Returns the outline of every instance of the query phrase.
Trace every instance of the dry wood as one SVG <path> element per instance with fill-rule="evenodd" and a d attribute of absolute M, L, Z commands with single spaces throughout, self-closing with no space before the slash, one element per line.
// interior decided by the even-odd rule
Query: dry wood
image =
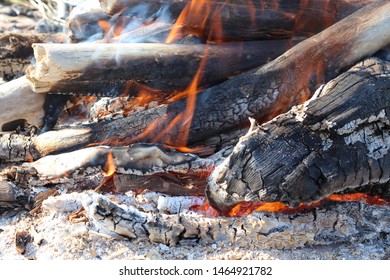
<path fill-rule="evenodd" d="M 94 193 L 70 194 L 68 199 L 72 204 L 76 200 L 84 207 L 89 223 L 93 230 L 116 237 L 124 237 L 137 241 L 146 241 L 174 245 L 194 244 L 211 245 L 220 242 L 242 248 L 254 247 L 266 249 L 276 248 L 291 249 L 307 246 L 337 244 L 341 242 L 362 242 L 382 239 L 381 236 L 389 234 L 389 208 L 375 205 L 368 205 L 357 202 L 341 203 L 334 205 L 325 204 L 311 211 L 294 214 L 255 212 L 250 215 L 239 218 L 232 218 L 204 216 L 190 211 L 191 203 L 186 203 L 186 199 L 182 197 L 176 199 L 155 194 L 155 197 L 143 204 L 131 198 L 126 199 L 120 198 L 114 202 L 107 197 Z M 42 203 L 45 210 L 59 209 L 59 205 L 65 205 L 66 197 L 58 197 Z M 192 205 L 200 203 L 193 200 Z"/>
<path fill-rule="evenodd" d="M 242 43 L 230 43 L 215 45 L 146 44 L 102 44 L 88 43 L 71 45 L 57 44 L 34 44 L 36 64 L 29 67 L 27 75 L 35 92 L 93 94 L 109 96 L 132 95 L 138 93 L 131 85 L 135 82 L 149 87 L 167 92 L 181 91 L 188 87 L 200 67 L 204 62 L 199 87 L 201 88 L 212 85 L 227 79 L 232 76 L 263 64 L 276 57 L 299 41 L 282 40 L 284 41 L 265 41 Z M 207 57 L 207 62 L 203 59 Z"/>
<path fill-rule="evenodd" d="M 151 109 L 120 119 L 88 125 L 82 127 L 62 129 L 58 131 L 51 131 L 38 136 L 34 141 L 34 158 L 67 150 L 73 150 L 94 143 L 104 143 L 108 145 L 119 143 L 143 140 L 148 141 L 168 142 L 174 145 L 188 133 L 189 144 L 241 126 L 249 125 L 248 117 L 259 119 L 269 118 L 287 110 L 293 105 L 312 95 L 319 84 L 329 80 L 364 57 L 372 54 L 390 43 L 390 19 L 387 15 L 390 11 L 390 1 L 380 0 L 369 6 L 364 8 L 320 33 L 302 42 L 268 64 L 254 71 L 241 75 L 202 92 L 197 95 L 195 111 L 192 120 L 191 127 L 182 126 L 180 122 L 175 125 L 171 125 L 171 130 L 156 140 L 156 136 L 164 130 L 170 122 L 176 118 L 186 110 L 186 104 L 192 100 L 187 98 Z M 149 134 L 145 135 L 144 130 L 153 123 Z"/>
<path fill-rule="evenodd" d="M 223 213 L 230 210 L 235 204 L 245 201 L 263 201 L 270 202 L 279 201 L 295 206 L 303 202 L 308 203 L 319 200 L 333 193 L 362 186 L 387 183 L 390 179 L 390 133 L 390 100 L 389 96 L 390 82 L 390 62 L 372 58 L 360 63 L 327 84 L 319 91 L 320 95 L 260 126 L 253 125 L 247 135 L 241 139 L 227 160 L 216 169 L 210 177 L 206 193 L 211 205 Z"/>
<path fill-rule="evenodd" d="M 1 85 L 0 86 L 0 131 L 4 131 L 7 127 L 12 130 L 15 128 L 11 123 L 20 120 L 25 120 L 30 124 L 37 126 L 42 126 L 44 115 L 44 109 L 45 95 L 37 94 L 31 90 L 30 86 L 25 76 L 19 78 Z"/>
<path fill-rule="evenodd" d="M 155 15 L 163 6 L 169 11 L 171 20 L 175 21 L 183 10 L 188 13 L 185 21 L 181 22 L 183 34 L 194 33 L 209 39 L 235 40 L 244 39 L 254 40 L 255 39 L 284 38 L 299 35 L 312 35 L 319 32 L 364 6 L 375 1 L 371 0 L 358 1 L 354 0 L 332 0 L 286 1 L 264 0 L 260 1 L 214 0 L 203 1 L 199 3 L 189 0 L 180 1 L 176 0 L 149 0 L 145 1 L 131 0 L 100 0 L 101 5 L 104 11 L 111 15 L 117 13 L 138 14 L 139 9 L 134 7 L 142 7 L 147 18 Z M 216 27 L 220 20 L 223 32 L 219 34 L 215 32 Z"/>

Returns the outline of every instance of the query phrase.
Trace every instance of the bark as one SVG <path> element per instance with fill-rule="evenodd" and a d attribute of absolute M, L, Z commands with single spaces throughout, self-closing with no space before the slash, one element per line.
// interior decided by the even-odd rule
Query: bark
<path fill-rule="evenodd" d="M 167 10 L 171 20 L 175 21 L 180 15 L 182 11 L 188 14 L 183 21 L 178 20 L 182 28 L 183 36 L 190 33 L 197 34 L 205 39 L 214 40 L 253 40 L 275 38 L 286 38 L 299 35 L 307 36 L 312 35 L 321 31 L 364 6 L 373 2 L 373 0 L 358 1 L 354 0 L 335 0 L 327 1 L 323 0 L 297 1 L 275 1 L 271 0 L 259 1 L 241 1 L 231 0 L 227 1 L 217 0 L 202 1 L 199 5 L 196 1 L 170 1 L 150 0 L 146 1 L 128 0 L 100 0 L 103 10 L 109 14 L 121 13 L 140 16 L 137 7 L 141 7 L 144 17 L 158 17 L 162 7 Z M 222 32 L 216 32 L 218 22 L 220 21 Z"/>
<path fill-rule="evenodd" d="M 324 31 L 302 42 L 268 64 L 254 71 L 246 73 L 203 91 L 195 96 L 191 95 L 187 98 L 151 109 L 120 119 L 88 125 L 82 127 L 63 129 L 42 134 L 34 140 L 34 158 L 67 150 L 73 150 L 94 143 L 103 143 L 109 145 L 129 143 L 136 141 L 168 143 L 172 145 L 182 145 L 191 144 L 201 140 L 238 127 L 242 127 L 249 124 L 248 117 L 260 120 L 270 118 L 288 110 L 292 106 L 311 96 L 319 84 L 329 80 L 361 59 L 374 53 L 381 48 L 390 44 L 390 20 L 388 16 L 390 9 L 389 1 L 380 0 L 369 6 L 362 9 Z M 187 104 L 195 104 L 194 112 L 186 111 Z M 193 120 L 190 127 L 188 121 Z"/>
<path fill-rule="evenodd" d="M 70 93 L 112 96 L 133 95 L 148 88 L 133 86 L 138 83 L 148 87 L 166 92 L 175 92 L 184 90 L 188 87 L 201 66 L 201 77 L 197 86 L 201 88 L 213 85 L 227 79 L 232 76 L 262 65 L 278 56 L 298 42 L 297 40 L 284 40 L 282 41 L 265 41 L 242 43 L 230 43 L 215 45 L 140 44 L 102 44 L 88 43 L 72 45 L 38 44 L 34 45 L 36 64 L 29 67 L 27 75 L 35 92 Z"/>
<path fill-rule="evenodd" d="M 235 218 L 202 216 L 189 210 L 190 206 L 201 202 L 195 201 L 189 204 L 184 197 L 171 201 L 175 198 L 159 196 L 157 201 L 152 200 L 144 205 L 130 200 L 116 203 L 104 196 L 94 193 L 78 194 L 77 199 L 85 209 L 85 213 L 93 230 L 116 237 L 125 237 L 135 241 L 145 241 L 161 243 L 168 245 L 201 244 L 206 246 L 221 242 L 242 248 L 252 248 L 273 249 L 277 248 L 290 249 L 309 246 L 337 244 L 341 242 L 368 242 L 374 240 L 380 240 L 389 233 L 389 208 L 375 205 L 368 205 L 358 202 L 339 203 L 334 205 L 325 203 L 319 207 L 307 212 L 295 214 L 255 212 L 247 216 Z M 47 209 L 63 203 L 56 203 L 54 199 L 43 206 Z M 72 201 L 76 200 L 73 195 Z"/>
<path fill-rule="evenodd" d="M 230 210 L 234 205 L 244 201 L 261 201 L 270 202 L 279 201 L 294 206 L 319 200 L 333 193 L 368 185 L 383 184 L 390 180 L 390 156 L 389 152 L 390 134 L 390 100 L 388 95 L 390 88 L 390 62 L 372 58 L 360 63 L 324 86 L 319 92 L 319 96 L 304 103 L 260 126 L 253 125 L 247 135 L 241 138 L 231 155 L 211 174 L 206 193 L 211 205 L 222 213 Z"/>
<path fill-rule="evenodd" d="M 37 126 L 41 126 L 43 124 L 44 114 L 44 108 L 45 94 L 37 94 L 31 90 L 30 86 L 25 76 L 19 78 L 1 85 L 0 86 L 0 131 L 9 130 L 14 130 L 16 126 L 11 123 L 17 124 L 17 120 L 25 120 L 30 124 Z"/>

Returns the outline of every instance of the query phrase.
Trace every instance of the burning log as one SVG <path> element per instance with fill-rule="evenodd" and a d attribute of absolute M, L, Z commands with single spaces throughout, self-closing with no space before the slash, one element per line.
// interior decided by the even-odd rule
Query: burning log
<path fill-rule="evenodd" d="M 193 143 L 229 130 L 247 125 L 249 116 L 258 120 L 270 118 L 288 110 L 292 106 L 310 97 L 320 84 L 333 78 L 346 68 L 351 66 L 363 58 L 371 55 L 383 47 L 390 44 L 390 21 L 388 15 L 390 11 L 390 2 L 382 0 L 364 8 L 320 33 L 302 42 L 268 64 L 253 71 L 241 75 L 210 88 L 196 95 L 192 93 L 186 98 L 132 115 L 125 118 L 56 131 L 51 131 L 38 136 L 34 141 L 34 158 L 53 153 L 84 147 L 92 143 L 103 143 L 107 145 L 123 144 L 138 141 L 167 143 L 173 145 L 184 145 Z M 187 104 L 194 106 L 188 109 Z"/>
<path fill-rule="evenodd" d="M 372 58 L 361 62 L 320 89 L 317 96 L 303 104 L 293 108 L 288 112 L 260 126 L 253 124 L 247 135 L 241 138 L 231 155 L 211 175 L 206 192 L 208 199 L 213 207 L 224 213 L 240 202 L 247 201 L 281 202 L 296 206 L 301 203 L 309 203 L 317 201 L 334 193 L 363 186 L 387 183 L 390 179 L 389 164 L 390 123 L 389 116 L 390 100 L 388 96 L 390 85 L 390 62 Z"/>
<path fill-rule="evenodd" d="M 168 10 L 170 16 L 181 27 L 179 32 L 173 32 L 168 39 L 171 42 L 188 34 L 196 34 L 204 39 L 225 41 L 234 40 L 254 40 L 274 38 L 289 38 L 293 36 L 310 36 L 321 31 L 340 20 L 374 1 L 370 0 L 359 1 L 353 0 L 335 0 L 281 1 L 267 0 L 263 1 L 211 0 L 202 1 L 156 0 L 141 1 L 135 0 L 100 0 L 101 6 L 106 13 L 113 15 L 117 13 L 128 14 L 138 14 L 141 6 L 144 11 L 144 17 L 154 17 L 162 9 Z"/>
<path fill-rule="evenodd" d="M 89 192 L 84 194 L 74 193 L 65 196 L 55 197 L 45 201 L 43 207 L 45 211 L 51 211 L 60 212 L 62 207 L 77 209 L 77 204 L 83 206 L 85 215 L 92 230 L 118 238 L 124 237 L 134 241 L 155 242 L 170 245 L 201 244 L 205 246 L 221 242 L 226 242 L 231 246 L 238 246 L 242 248 L 252 248 L 273 249 L 277 248 L 292 249 L 307 246 L 338 244 L 342 242 L 361 242 L 380 239 L 380 235 L 389 233 L 389 208 L 376 205 L 368 205 L 357 202 L 340 203 L 332 206 L 325 204 L 312 210 L 298 214 L 255 212 L 248 216 L 235 218 L 219 217 L 198 214 L 190 210 L 194 204 L 203 204 L 198 198 L 187 198 L 183 197 L 175 198 L 162 196 L 159 194 L 145 203 L 136 203 L 136 199 L 131 197 L 115 202 L 108 197 L 94 193 Z M 176 199 L 176 203 L 170 201 Z"/>
<path fill-rule="evenodd" d="M 88 94 L 109 96 L 134 95 L 147 88 L 134 86 L 137 83 L 166 92 L 175 92 L 184 90 L 191 82 L 200 67 L 202 67 L 199 88 L 216 84 L 233 76 L 263 64 L 276 57 L 291 47 L 296 41 L 284 40 L 286 41 L 265 41 L 241 43 L 230 43 L 215 45 L 145 44 L 103 44 L 89 43 L 71 45 L 59 44 L 34 44 L 35 57 L 37 61 L 35 65 L 30 66 L 27 72 L 27 77 L 30 81 L 34 91 L 39 92 Z"/>

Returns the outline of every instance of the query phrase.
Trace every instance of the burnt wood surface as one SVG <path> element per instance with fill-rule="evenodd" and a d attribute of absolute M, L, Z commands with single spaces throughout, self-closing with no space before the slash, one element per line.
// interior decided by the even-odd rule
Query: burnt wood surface
<path fill-rule="evenodd" d="M 199 71 L 198 85 L 199 89 L 214 85 L 236 75 L 262 65 L 275 58 L 299 42 L 299 40 L 276 40 L 239 43 L 228 43 L 208 45 L 202 44 L 195 45 L 151 43 L 105 44 L 87 43 L 70 45 L 66 44 L 33 44 L 37 64 L 30 66 L 27 71 L 27 77 L 30 81 L 34 91 L 41 93 L 45 92 L 67 94 L 73 93 L 78 94 L 108 96 L 135 95 L 141 91 L 146 91 L 150 88 L 168 93 L 181 91 L 186 89 Z"/>
<path fill-rule="evenodd" d="M 390 62 L 370 57 L 328 83 L 319 91 L 318 96 L 259 126 L 253 124 L 247 135 L 241 139 L 227 160 L 211 174 L 206 193 L 212 206 L 222 212 L 226 212 L 239 202 L 248 201 L 262 201 L 269 202 L 280 201 L 296 207 L 300 203 L 310 203 L 321 199 L 333 193 L 362 186 L 387 183 L 390 179 L 390 145 Z"/>
<path fill-rule="evenodd" d="M 237 245 L 241 248 L 252 248 L 256 247 L 272 249 L 278 248 L 291 249 L 308 246 L 338 244 L 342 242 L 368 242 L 372 240 L 388 240 L 379 236 L 386 236 L 389 232 L 389 209 L 386 207 L 355 202 L 332 204 L 325 203 L 310 211 L 297 213 L 273 213 L 255 212 L 248 216 L 234 218 L 222 217 L 213 217 L 196 214 L 188 210 L 183 199 L 183 205 L 173 204 L 170 208 L 169 197 L 159 196 L 156 206 L 145 205 L 125 202 L 121 203 L 115 202 L 107 197 L 95 193 L 83 193 L 76 198 L 83 206 L 91 228 L 97 231 L 117 238 L 124 237 L 136 241 L 147 241 L 173 245 L 196 244 L 209 245 L 226 241 L 231 246 Z M 49 204 L 55 208 L 55 199 Z M 164 200 L 168 200 L 166 204 Z"/>
<path fill-rule="evenodd" d="M 103 143 L 109 145 L 127 144 L 141 141 L 167 143 L 173 145 L 182 145 L 191 144 L 201 140 L 238 127 L 249 125 L 249 116 L 258 120 L 268 119 L 286 111 L 294 105 L 311 96 L 320 84 L 333 78 L 341 72 L 356 63 L 364 57 L 369 56 L 390 43 L 390 19 L 388 15 L 390 11 L 390 2 L 381 0 L 360 10 L 349 17 L 337 23 L 320 33 L 300 43 L 276 59 L 262 67 L 229 80 L 208 89 L 196 95 L 163 105 L 116 120 L 96 123 L 73 128 L 66 128 L 56 131 L 51 131 L 42 134 L 35 138 L 31 149 L 34 159 L 45 155 L 85 147 L 86 145 Z M 188 104 L 195 104 L 194 112 L 186 110 Z"/>
<path fill-rule="evenodd" d="M 375 1 L 372 0 L 357 1 L 353 0 L 334 0 L 284 1 L 264 0 L 260 1 L 214 0 L 203 1 L 199 3 L 188 0 L 182 1 L 170 0 L 166 1 L 154 0 L 141 1 L 135 0 L 100 0 L 101 6 L 105 12 L 112 15 L 118 13 L 144 18 L 157 18 L 163 9 L 169 14 L 171 21 L 175 21 L 180 15 L 182 11 L 188 13 L 184 21 L 178 20 L 182 30 L 182 36 L 189 34 L 196 34 L 200 37 L 211 40 L 253 40 L 275 38 L 286 38 L 299 35 L 308 36 L 319 32 L 364 6 Z M 220 21 L 223 32 L 219 33 L 215 31 Z M 139 5 L 146 13 L 139 14 Z"/>

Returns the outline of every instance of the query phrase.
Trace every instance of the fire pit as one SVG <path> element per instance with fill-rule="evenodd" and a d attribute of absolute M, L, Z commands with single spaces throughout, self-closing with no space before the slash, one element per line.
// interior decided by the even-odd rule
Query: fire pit
<path fill-rule="evenodd" d="M 13 241 L 12 249 L 4 251 L 4 257 L 51 258 L 279 258 L 388 258 L 389 232 L 389 119 L 390 57 L 388 47 L 390 43 L 390 4 L 386 1 L 305 1 L 290 3 L 239 1 L 101 1 L 87 10 L 80 6 L 74 8 L 67 20 L 69 43 L 45 43 L 61 38 L 58 34 L 33 39 L 34 60 L 27 68 L 26 75 L 0 85 L 0 155 L 1 163 L 0 198 L 3 221 L 4 246 Z M 88 251 L 79 252 L 76 246 L 88 246 Z M 57 254 L 52 250 L 56 245 L 61 247 Z M 7 71 L 8 77 L 18 73 Z M 7 46 L 12 40 L 3 40 Z"/>

